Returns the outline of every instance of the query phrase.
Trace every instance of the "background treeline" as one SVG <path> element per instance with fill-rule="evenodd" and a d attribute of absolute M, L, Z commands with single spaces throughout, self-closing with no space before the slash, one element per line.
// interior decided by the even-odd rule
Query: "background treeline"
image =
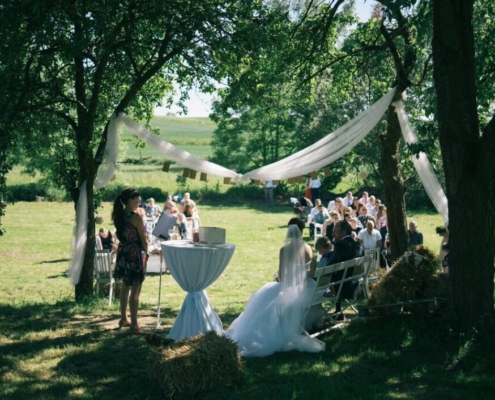
<path fill-rule="evenodd" d="M 168 174 L 161 171 L 164 159 L 156 150 L 137 141 L 128 131 L 123 129 L 119 151 L 122 162 L 120 173 L 116 176 L 116 180 L 103 189 L 97 192 L 97 201 L 113 201 L 122 189 L 130 185 L 137 187 L 144 198 L 154 197 L 159 203 L 164 201 L 167 196 L 189 191 L 194 198 L 205 204 L 232 204 L 250 202 L 262 202 L 264 198 L 263 187 L 254 184 L 242 185 L 224 185 L 222 179 L 215 177 L 209 177 L 208 182 L 183 178 L 181 165 L 173 164 Z M 155 117 L 151 123 L 163 139 L 199 157 L 211 158 L 215 135 L 218 129 L 217 124 L 206 118 Z M 360 193 L 365 189 L 379 198 L 383 197 L 379 174 L 374 171 L 372 163 L 365 162 L 365 157 L 352 156 L 356 160 L 363 160 L 351 168 L 342 168 L 343 161 L 338 161 L 330 166 L 332 175 L 323 178 L 322 198 L 327 202 L 349 190 Z M 46 201 L 72 201 L 66 191 L 55 185 L 52 179 L 38 173 L 30 166 L 29 160 L 25 160 L 9 174 L 7 189 L 3 196 L 8 202 L 33 201 L 42 198 Z M 411 170 L 410 184 L 406 199 L 408 208 L 412 210 L 434 210 L 425 192 L 414 175 L 415 171 Z M 298 197 L 304 193 L 304 184 L 290 184 L 282 180 L 274 192 L 281 204 L 288 204 L 290 197 Z M 361 148 L 367 149 L 367 143 L 357 146 L 357 151 Z M 372 173 L 363 175 L 364 168 Z M 222 159 L 217 157 L 215 161 L 222 163 Z"/>

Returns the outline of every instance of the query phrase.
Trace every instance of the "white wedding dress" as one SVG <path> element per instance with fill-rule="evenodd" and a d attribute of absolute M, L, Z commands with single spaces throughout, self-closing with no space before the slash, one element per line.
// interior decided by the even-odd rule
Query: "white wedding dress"
<path fill-rule="evenodd" d="M 278 352 L 294 350 L 310 352 L 317 352 L 325 350 L 325 344 L 316 339 L 310 337 L 303 328 L 304 307 L 307 302 L 315 283 L 312 279 L 306 279 L 306 270 L 304 246 L 299 228 L 295 225 L 289 225 L 284 254 L 282 262 L 283 274 L 283 282 L 271 282 L 266 284 L 251 296 L 245 309 L 224 334 L 238 344 L 239 353 L 243 356 L 262 357 Z"/>

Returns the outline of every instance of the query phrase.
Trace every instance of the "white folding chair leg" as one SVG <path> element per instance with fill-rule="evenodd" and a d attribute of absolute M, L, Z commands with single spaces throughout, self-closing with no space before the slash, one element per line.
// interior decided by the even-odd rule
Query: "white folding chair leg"
<path fill-rule="evenodd" d="M 111 305 L 113 297 L 113 292 L 115 284 L 115 282 L 113 281 L 109 283 L 109 306 Z"/>

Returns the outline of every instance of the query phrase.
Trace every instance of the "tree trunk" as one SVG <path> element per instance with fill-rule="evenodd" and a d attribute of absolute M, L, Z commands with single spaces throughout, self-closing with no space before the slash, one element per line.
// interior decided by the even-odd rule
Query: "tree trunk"
<path fill-rule="evenodd" d="M 476 96 L 474 40 L 472 23 L 473 1 L 459 0 L 434 0 L 434 32 L 433 41 L 434 75 L 437 97 L 439 130 L 449 208 L 449 259 L 453 309 L 460 332 L 468 332 L 488 315 L 493 315 L 494 241 L 495 211 L 493 205 L 494 188 L 493 184 L 495 165 L 493 154 L 495 139 L 494 121 L 491 122 L 480 137 Z"/>
<path fill-rule="evenodd" d="M 87 187 L 86 186 L 87 196 L 88 218 L 86 222 L 87 226 L 87 240 L 82 269 L 79 282 L 75 287 L 75 297 L 77 303 L 85 298 L 93 295 L 93 275 L 95 247 L 95 232 L 94 209 L 94 180 L 96 175 L 95 166 L 92 150 L 86 139 L 91 134 L 78 132 L 78 154 L 80 169 L 80 178 L 81 182 L 86 181 Z"/>
<path fill-rule="evenodd" d="M 407 249 L 407 223 L 405 202 L 404 183 L 399 165 L 398 156 L 400 140 L 402 135 L 400 126 L 397 115 L 395 112 L 395 107 L 390 106 L 388 110 L 387 119 L 387 131 L 380 135 L 381 151 L 381 169 L 385 192 L 385 204 L 387 208 L 387 221 L 391 251 L 391 255 L 393 259 L 400 257 Z M 398 89 L 393 100 L 396 101 L 401 99 L 402 92 Z"/>
<path fill-rule="evenodd" d="M 82 269 L 79 282 L 75 287 L 75 297 L 77 303 L 84 299 L 93 295 L 93 274 L 94 266 L 95 244 L 95 229 L 94 212 L 93 189 L 94 180 L 87 177 L 87 195 L 88 209 L 87 232 L 87 240 Z"/>

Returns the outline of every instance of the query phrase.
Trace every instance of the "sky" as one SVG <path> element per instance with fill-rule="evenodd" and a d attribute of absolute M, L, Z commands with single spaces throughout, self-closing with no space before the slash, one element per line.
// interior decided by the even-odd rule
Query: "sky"
<path fill-rule="evenodd" d="M 194 89 L 189 92 L 189 99 L 186 103 L 188 110 L 187 115 L 180 115 L 187 117 L 206 117 L 210 114 L 212 97 L 208 94 L 201 93 L 198 89 Z M 361 21 L 367 20 L 371 14 L 375 1 L 371 0 L 356 0 L 356 11 Z M 155 115 L 165 115 L 170 112 L 175 113 L 179 113 L 180 109 L 175 106 L 170 107 L 172 108 L 160 107 L 155 108 Z"/>

